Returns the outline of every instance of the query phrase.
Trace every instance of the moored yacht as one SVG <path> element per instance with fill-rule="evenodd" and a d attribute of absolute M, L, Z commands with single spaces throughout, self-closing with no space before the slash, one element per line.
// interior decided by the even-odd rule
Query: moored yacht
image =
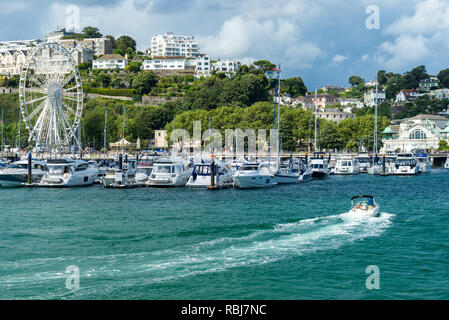
<path fill-rule="evenodd" d="M 449 155 L 445 163 L 444 167 L 445 169 L 449 169 Z"/>
<path fill-rule="evenodd" d="M 208 163 L 203 162 L 195 165 L 194 169 L 186 185 L 187 187 L 196 188 L 207 188 L 211 189 L 224 188 L 229 188 L 233 186 L 233 173 L 229 166 L 224 165 L 221 161 L 217 160 L 213 160 Z"/>
<path fill-rule="evenodd" d="M 359 172 L 359 165 L 358 160 L 352 157 L 348 156 L 343 156 L 337 160 L 334 171 L 335 176 L 336 175 L 351 175 L 358 174 Z"/>
<path fill-rule="evenodd" d="M 397 175 L 415 175 L 419 173 L 419 167 L 415 158 L 413 154 L 407 153 L 397 154 L 397 158 L 394 169 L 394 174 Z"/>
<path fill-rule="evenodd" d="M 98 174 L 98 169 L 90 166 L 88 162 L 81 160 L 74 160 L 70 158 L 64 158 L 62 159 L 51 159 L 47 160 L 47 170 L 45 174 L 38 185 L 44 187 L 69 187 L 88 186 L 93 184 Z"/>
<path fill-rule="evenodd" d="M 359 173 L 367 173 L 369 168 L 371 167 L 371 156 L 368 154 L 360 154 L 355 158 L 359 163 Z"/>
<path fill-rule="evenodd" d="M 310 165 L 312 173 L 312 178 L 316 179 L 319 178 L 326 178 L 329 174 L 329 172 L 328 163 L 324 157 L 324 154 L 316 153 L 310 162 L 312 164 Z"/>
<path fill-rule="evenodd" d="M 432 164 L 431 160 L 427 153 L 425 152 L 419 151 L 414 154 L 415 157 L 419 168 L 419 172 L 422 173 L 429 173 L 431 172 Z"/>
<path fill-rule="evenodd" d="M 147 183 L 148 186 L 153 187 L 176 187 L 185 186 L 191 175 L 193 168 L 188 161 L 184 160 L 176 160 L 169 159 L 165 160 L 162 160 L 153 164 L 153 169 Z"/>
<path fill-rule="evenodd" d="M 279 168 L 275 173 L 275 180 L 277 184 L 294 184 L 299 182 L 300 173 L 299 170 L 299 163 L 295 163 L 292 158 L 289 160 L 280 164 Z"/>
<path fill-rule="evenodd" d="M 234 186 L 241 189 L 246 188 L 261 188 L 272 187 L 277 184 L 275 176 L 271 172 L 268 165 L 263 163 L 246 163 L 240 167 L 234 175 Z"/>
<path fill-rule="evenodd" d="M 0 171 L 0 187 L 13 187 L 20 186 L 28 182 L 28 160 L 22 160 L 13 163 L 8 166 Z M 45 161 L 40 161 L 32 160 L 32 168 L 31 183 L 35 183 L 39 181 L 44 176 L 46 164 Z"/>

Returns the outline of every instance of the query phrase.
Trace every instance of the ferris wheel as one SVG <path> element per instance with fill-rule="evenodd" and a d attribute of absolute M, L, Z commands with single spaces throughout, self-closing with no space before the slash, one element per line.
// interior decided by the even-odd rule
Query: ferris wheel
<path fill-rule="evenodd" d="M 80 123 L 83 105 L 83 95 L 81 79 L 77 66 L 70 52 L 60 44 L 54 43 L 42 43 L 33 49 L 28 56 L 21 71 L 19 89 L 19 95 L 21 115 L 29 132 L 29 142 L 34 141 L 35 145 L 49 151 L 68 147 L 73 140 L 79 146 L 79 142 L 75 134 Z"/>

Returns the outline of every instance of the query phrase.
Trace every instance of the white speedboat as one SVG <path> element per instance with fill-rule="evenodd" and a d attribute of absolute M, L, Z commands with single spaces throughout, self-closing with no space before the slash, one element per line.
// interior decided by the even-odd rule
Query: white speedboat
<path fill-rule="evenodd" d="M 402 154 L 398 154 L 393 173 L 395 175 L 417 175 L 419 172 L 419 167 L 417 162 L 413 154 L 404 153 Z"/>
<path fill-rule="evenodd" d="M 360 167 L 357 159 L 351 157 L 345 156 L 343 156 L 337 160 L 334 171 L 335 176 L 336 175 L 351 175 L 358 174 L 359 172 Z"/>
<path fill-rule="evenodd" d="M 295 163 L 292 159 L 284 163 L 281 163 L 279 168 L 275 173 L 275 180 L 277 184 L 294 184 L 299 182 L 300 175 L 299 168 L 299 163 Z"/>
<path fill-rule="evenodd" d="M 316 179 L 325 178 L 329 175 L 330 172 L 328 167 L 328 163 L 325 158 L 324 160 L 324 155 L 315 154 L 314 159 L 313 157 L 310 161 L 311 165 L 310 165 L 312 173 L 312 178 Z"/>
<path fill-rule="evenodd" d="M 240 167 L 234 175 L 234 186 L 241 189 L 246 188 L 261 188 L 272 187 L 276 185 L 277 183 L 275 176 L 272 174 L 268 165 L 263 163 L 262 164 L 256 163 L 246 163 Z"/>
<path fill-rule="evenodd" d="M 419 152 L 414 155 L 418 165 L 419 169 L 419 173 L 429 173 L 431 172 L 432 164 L 430 157 L 424 152 Z"/>
<path fill-rule="evenodd" d="M 90 166 L 88 162 L 81 160 L 74 160 L 70 158 L 65 158 L 61 159 L 51 159 L 47 160 L 47 171 L 38 184 L 38 186 L 47 187 L 68 187 L 89 186 L 93 184 L 98 174 L 98 169 L 94 167 Z"/>
<path fill-rule="evenodd" d="M 4 169 L 0 170 L 0 187 L 15 187 L 20 186 L 28 182 L 28 160 L 22 160 L 13 163 Z M 45 169 L 46 165 L 45 161 L 40 161 L 32 160 L 32 168 L 31 183 L 35 183 L 41 180 L 45 173 L 46 173 Z"/>
<path fill-rule="evenodd" d="M 153 164 L 153 169 L 151 174 L 148 180 L 147 185 L 151 187 L 176 187 L 185 186 L 191 175 L 193 168 L 188 161 L 184 160 L 174 160 L 169 159 L 163 160 Z"/>
<path fill-rule="evenodd" d="M 213 160 L 213 162 L 196 164 L 192 173 L 186 185 L 187 187 L 194 188 L 207 188 L 212 189 L 229 188 L 233 186 L 233 173 L 229 166 L 224 165 L 221 161 L 217 160 Z"/>
<path fill-rule="evenodd" d="M 350 211 L 351 214 L 358 214 L 368 216 L 378 216 L 379 214 L 379 207 L 372 196 L 370 195 L 358 195 L 351 198 L 351 203 L 352 207 Z"/>
<path fill-rule="evenodd" d="M 444 167 L 445 169 L 449 169 L 449 157 L 448 157 L 445 163 Z"/>

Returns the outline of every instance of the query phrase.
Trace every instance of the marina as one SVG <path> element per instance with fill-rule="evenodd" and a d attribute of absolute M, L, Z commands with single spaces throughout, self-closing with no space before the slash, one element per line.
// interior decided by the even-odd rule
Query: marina
<path fill-rule="evenodd" d="M 106 189 L 98 185 L 85 188 L 50 189 L 44 188 L 3 188 L 0 193 L 1 208 L 0 224 L 0 298 L 51 299 L 152 299 L 448 299 L 449 278 L 446 266 L 447 246 L 440 241 L 445 238 L 449 227 L 447 217 L 449 178 L 449 170 L 433 169 L 431 173 L 407 177 L 358 175 L 336 176 L 304 183 L 277 186 L 273 188 L 238 190 L 233 188 L 212 192 L 206 189 L 172 188 Z M 350 215 L 350 198 L 358 194 L 372 194 L 380 207 L 380 217 L 365 217 Z M 378 265 L 381 271 L 381 290 L 365 290 L 366 267 L 370 265 Z M 80 290 L 70 291 L 64 287 L 68 265 L 77 265 L 80 270 Z"/>

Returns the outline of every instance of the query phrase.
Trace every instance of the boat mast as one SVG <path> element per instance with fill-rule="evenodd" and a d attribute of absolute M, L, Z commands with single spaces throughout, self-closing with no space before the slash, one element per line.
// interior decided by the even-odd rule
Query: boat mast
<path fill-rule="evenodd" d="M 18 152 L 20 152 L 21 148 L 21 112 L 19 107 L 19 122 L 18 127 L 19 125 L 18 141 Z"/>
<path fill-rule="evenodd" d="M 280 80 L 280 74 L 279 70 L 273 69 L 273 71 L 277 71 L 278 72 L 277 75 L 278 78 L 275 85 L 275 97 L 274 102 L 275 100 L 274 107 L 273 120 L 271 133 L 270 134 L 270 142 L 269 161 L 269 166 L 271 163 L 271 159 L 273 143 L 273 138 L 272 134 L 274 130 L 275 126 L 276 113 L 277 101 L 277 89 L 278 83 Z"/>
<path fill-rule="evenodd" d="M 317 89 L 315 89 L 315 125 L 314 142 L 315 152 L 319 151 L 317 149 L 317 111 L 318 107 L 317 94 Z"/>
<path fill-rule="evenodd" d="M 122 128 L 121 137 L 122 135 L 122 140 L 126 139 L 125 138 L 125 105 L 123 105 L 123 113 Z M 121 152 L 123 152 L 124 140 L 121 144 Z"/>
<path fill-rule="evenodd" d="M 107 110 L 105 110 L 105 117 L 104 134 L 104 160 L 106 156 L 106 152 L 107 136 Z"/>
<path fill-rule="evenodd" d="M 2 125 L 1 138 L 1 151 L 5 150 L 4 149 L 4 109 L 2 106 L 2 116 L 1 121 Z"/>
<path fill-rule="evenodd" d="M 377 157 L 378 147 L 378 132 L 377 128 L 378 124 L 377 122 L 378 110 L 378 88 L 377 75 L 376 78 L 376 84 L 375 103 L 375 113 L 374 132 L 374 153 Z"/>
<path fill-rule="evenodd" d="M 278 90 L 277 94 L 279 98 L 278 113 L 278 130 L 277 149 L 277 167 L 279 170 L 280 156 L 280 138 L 281 140 L 280 133 L 280 104 L 281 100 L 280 95 L 280 83 L 281 71 L 281 67 L 279 64 L 278 69 L 278 83 L 277 88 L 278 86 Z"/>

